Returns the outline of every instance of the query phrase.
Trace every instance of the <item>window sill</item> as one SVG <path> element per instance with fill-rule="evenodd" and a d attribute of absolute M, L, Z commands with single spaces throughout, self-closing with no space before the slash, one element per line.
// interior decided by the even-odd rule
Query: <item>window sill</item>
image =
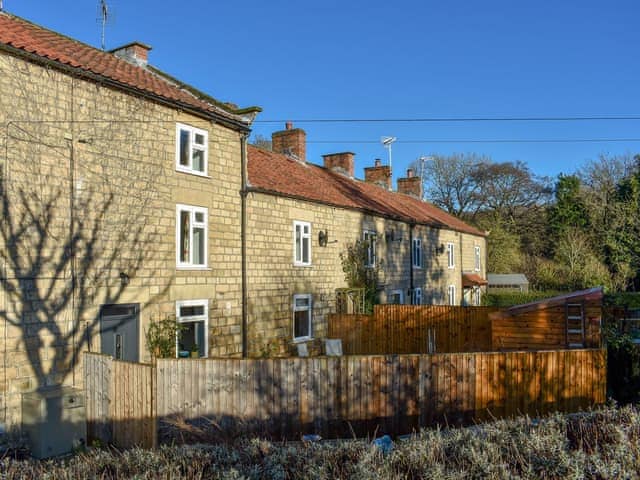
<path fill-rule="evenodd" d="M 176 270 L 179 271 L 211 271 L 212 269 L 211 267 L 205 266 L 176 266 Z"/>
<path fill-rule="evenodd" d="M 188 174 L 196 176 L 203 178 L 211 179 L 212 177 L 209 175 L 205 173 L 199 172 L 198 171 L 181 168 L 176 168 L 176 172 L 181 173 Z"/>
<path fill-rule="evenodd" d="M 292 342 L 294 344 L 304 343 L 313 340 L 313 337 L 300 337 L 298 338 L 294 338 Z"/>
<path fill-rule="evenodd" d="M 310 263 L 308 264 L 298 263 L 294 263 L 293 266 L 296 267 L 311 267 L 314 265 Z"/>

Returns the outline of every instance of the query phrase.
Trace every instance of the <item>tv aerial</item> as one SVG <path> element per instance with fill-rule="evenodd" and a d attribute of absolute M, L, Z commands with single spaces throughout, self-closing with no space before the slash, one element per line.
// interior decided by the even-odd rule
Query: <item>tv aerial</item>
<path fill-rule="evenodd" d="M 105 48 L 105 37 L 106 25 L 111 23 L 113 19 L 113 13 L 106 0 L 99 0 L 97 8 L 97 20 L 101 25 L 101 48 L 104 52 Z"/>
<path fill-rule="evenodd" d="M 388 162 L 391 172 L 392 170 L 392 145 L 397 139 L 396 137 L 388 136 L 384 136 L 382 137 L 381 138 L 381 142 L 384 147 L 387 148 L 388 152 L 388 156 L 389 162 Z"/>

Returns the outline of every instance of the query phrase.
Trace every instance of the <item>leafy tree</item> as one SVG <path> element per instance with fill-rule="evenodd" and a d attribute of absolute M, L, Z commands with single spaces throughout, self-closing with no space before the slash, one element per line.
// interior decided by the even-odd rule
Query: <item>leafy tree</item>
<path fill-rule="evenodd" d="M 487 240 L 487 271 L 494 273 L 511 273 L 520 271 L 522 267 L 522 258 L 520 240 L 518 235 L 508 230 L 503 224 L 498 222 L 492 225 Z"/>
<path fill-rule="evenodd" d="M 562 236 L 563 232 L 570 228 L 584 229 L 589 223 L 588 213 L 580 192 L 581 184 L 580 179 L 575 175 L 560 175 L 558 178 L 555 187 L 555 203 L 549 210 L 549 224 L 553 240 L 556 241 Z"/>

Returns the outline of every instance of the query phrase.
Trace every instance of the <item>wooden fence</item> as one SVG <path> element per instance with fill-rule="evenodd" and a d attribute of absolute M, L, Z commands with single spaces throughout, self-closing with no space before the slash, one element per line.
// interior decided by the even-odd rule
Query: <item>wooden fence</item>
<path fill-rule="evenodd" d="M 137 445 L 153 448 L 157 445 L 156 408 L 155 368 L 150 365 L 113 360 L 110 356 L 86 353 L 84 357 L 84 374 L 86 397 L 87 431 L 89 438 L 98 439 L 125 448 Z"/>
<path fill-rule="evenodd" d="M 237 432 L 250 432 L 275 438 L 298 438 L 305 433 L 317 433 L 326 438 L 379 433 L 400 434 L 438 423 L 456 424 L 526 413 L 533 416 L 553 411 L 575 411 L 605 402 L 606 376 L 606 353 L 601 349 L 559 351 L 327 357 L 275 359 L 180 359 L 158 360 L 156 367 L 123 363 L 92 354 L 85 354 L 87 409 L 91 435 L 106 442 L 112 441 L 121 446 L 155 446 L 156 428 L 165 426 L 177 417 L 208 427 L 211 435 L 225 438 Z"/>
<path fill-rule="evenodd" d="M 373 315 L 353 315 L 339 314 L 329 315 L 328 324 L 328 338 L 341 338 L 343 352 L 350 355 L 424 353 L 443 353 L 491 351 L 492 342 L 490 314 L 501 309 L 494 307 L 427 306 L 394 305 L 375 305 Z"/>

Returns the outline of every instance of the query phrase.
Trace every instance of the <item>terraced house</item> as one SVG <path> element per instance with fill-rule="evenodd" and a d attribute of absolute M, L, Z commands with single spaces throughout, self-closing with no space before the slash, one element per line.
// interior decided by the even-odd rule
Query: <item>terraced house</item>
<path fill-rule="evenodd" d="M 248 318 L 249 349 L 256 354 L 264 350 L 266 340 L 272 343 L 269 347 L 278 352 L 290 351 L 293 343 L 312 341 L 315 351 L 321 351 L 318 341 L 326 337 L 328 313 L 335 311 L 335 289 L 347 287 L 340 257 L 349 245 L 361 240 L 368 242 L 367 262 L 372 266 L 379 265 L 380 300 L 384 303 L 476 305 L 480 303 L 481 288 L 485 285 L 485 234 L 421 199 L 421 179 L 409 170 L 406 177 L 397 180 L 398 191 L 392 191 L 390 168 L 378 160 L 364 171 L 364 181 L 354 177 L 354 154 L 350 152 L 323 155 L 323 167 L 306 161 L 306 133 L 287 122 L 286 129 L 272 134 L 272 152 L 249 146 L 247 218 L 248 222 L 247 264 L 249 289 Z"/>
<path fill-rule="evenodd" d="M 148 64 L 149 47 L 136 42 L 106 53 L 6 13 L 0 13 L 0 158 L 2 214 L 0 248 L 0 422 L 12 423 L 20 419 L 20 393 L 62 383 L 80 386 L 79 351 L 103 351 L 120 358 L 135 361 L 149 360 L 144 337 L 150 322 L 173 317 L 181 324 L 180 349 L 202 356 L 240 355 L 242 342 L 241 202 L 243 150 L 255 109 L 240 110 L 212 99 Z"/>
<path fill-rule="evenodd" d="M 149 361 L 145 337 L 151 326 L 166 319 L 180 326 L 176 351 L 191 356 L 253 356 L 290 352 L 298 342 L 310 342 L 315 348 L 326 335 L 327 315 L 335 309 L 335 290 L 346 286 L 339 258 L 347 245 L 361 239 L 368 241 L 370 264 L 383 260 L 381 301 L 398 303 L 477 303 L 485 274 L 485 234 L 420 200 L 420 179 L 410 173 L 398 182 L 399 192 L 392 192 L 390 168 L 377 164 L 365 170 L 365 181 L 354 179 L 353 153 L 326 154 L 323 167 L 305 161 L 305 132 L 290 125 L 273 136 L 273 152 L 247 146 L 247 138 L 258 107 L 243 109 L 217 101 L 148 64 L 149 47 L 137 41 L 106 53 L 6 13 L 0 12 L 0 319 L 0 423 L 19 423 L 21 393 L 56 385 L 82 386 L 79 352 L 89 350 L 132 361 Z"/>

